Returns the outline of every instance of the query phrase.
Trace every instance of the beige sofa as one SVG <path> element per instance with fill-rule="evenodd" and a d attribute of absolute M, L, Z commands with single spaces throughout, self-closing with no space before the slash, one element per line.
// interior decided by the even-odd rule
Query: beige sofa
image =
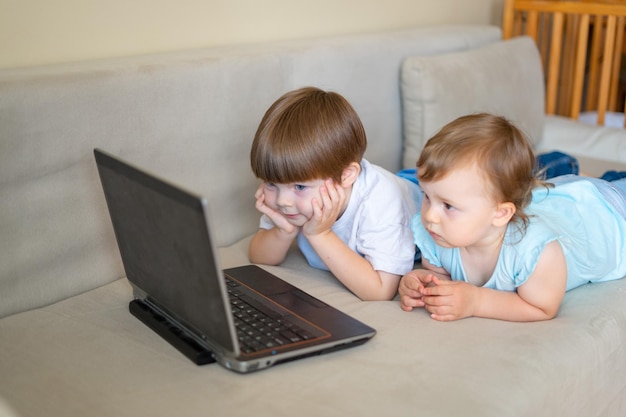
<path fill-rule="evenodd" d="M 238 375 L 214 364 L 198 367 L 127 312 L 133 293 L 124 275 L 94 163 L 92 148 L 101 148 L 208 197 L 223 268 L 247 263 L 247 241 L 259 223 L 252 196 L 257 184 L 249 169 L 248 156 L 251 139 L 264 110 L 283 92 L 308 84 L 338 91 L 351 101 L 363 120 L 370 141 L 366 158 L 393 171 L 413 165 L 422 143 L 444 123 L 459 114 L 476 111 L 494 111 L 512 118 L 532 135 L 539 151 L 557 149 L 585 157 L 582 166 L 589 173 L 626 165 L 626 132 L 594 127 L 543 114 L 542 74 L 536 53 L 524 40 L 503 44 L 497 27 L 451 25 L 422 27 L 400 31 L 246 46 L 237 46 L 0 72 L 0 415 L 35 416 L 225 416 L 272 415 L 329 416 L 401 414 L 431 416 L 622 416 L 626 414 L 626 280 L 587 286 L 568 292 L 557 319 L 539 323 L 513 323 L 472 318 L 450 323 L 434 322 L 424 311 L 402 312 L 397 302 L 361 302 L 327 273 L 309 268 L 296 249 L 282 266 L 267 269 L 378 330 L 372 341 L 355 348 L 290 363 L 248 375 Z"/>

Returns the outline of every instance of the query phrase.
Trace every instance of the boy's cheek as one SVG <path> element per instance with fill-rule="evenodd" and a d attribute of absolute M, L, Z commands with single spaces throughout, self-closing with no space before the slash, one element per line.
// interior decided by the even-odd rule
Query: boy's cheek
<path fill-rule="evenodd" d="M 271 210 L 276 211 L 276 209 L 275 205 L 270 202 L 269 202 L 266 200 L 264 200 L 263 203 L 263 205 Z"/>
<path fill-rule="evenodd" d="M 277 207 L 275 198 L 270 194 L 268 193 L 263 193 L 264 203 L 267 206 L 275 210 Z"/>

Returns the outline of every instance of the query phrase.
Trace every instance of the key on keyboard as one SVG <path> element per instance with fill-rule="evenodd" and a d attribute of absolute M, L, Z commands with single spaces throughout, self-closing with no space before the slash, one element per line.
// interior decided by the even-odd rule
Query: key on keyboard
<path fill-rule="evenodd" d="M 241 350 L 245 353 L 250 353 L 311 339 L 318 336 L 314 331 L 305 329 L 302 324 L 296 324 L 291 321 L 282 313 L 251 298 L 240 290 L 241 285 L 226 276 L 227 286 Z"/>

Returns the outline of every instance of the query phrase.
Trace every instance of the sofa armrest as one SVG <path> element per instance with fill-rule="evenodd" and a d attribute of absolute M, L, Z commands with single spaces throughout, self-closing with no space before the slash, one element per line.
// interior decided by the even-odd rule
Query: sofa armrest
<path fill-rule="evenodd" d="M 598 177 L 608 170 L 626 170 L 626 130 L 615 128 L 591 125 L 560 116 L 546 115 L 542 140 L 537 143 L 537 152 L 547 152 L 556 150 L 570 154 L 578 158 L 582 172 Z"/>

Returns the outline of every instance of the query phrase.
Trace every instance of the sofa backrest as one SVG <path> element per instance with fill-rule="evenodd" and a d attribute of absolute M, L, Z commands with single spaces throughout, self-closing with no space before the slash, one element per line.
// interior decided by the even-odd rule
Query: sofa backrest
<path fill-rule="evenodd" d="M 545 119 L 545 93 L 543 68 L 539 52 L 533 38 L 523 36 L 469 50 L 440 54 L 436 56 L 419 56 L 409 57 L 403 62 L 400 78 L 403 106 L 404 145 L 403 162 L 404 168 L 414 168 L 425 143 L 447 123 L 461 116 L 473 113 L 488 112 L 506 117 L 524 131 L 535 147 L 543 138 Z"/>
<path fill-rule="evenodd" d="M 455 25 L 423 27 L 399 31 L 245 46 L 234 46 L 43 67 L 0 71 L 0 317 L 50 303 L 107 283 L 124 276 L 91 150 L 97 146 L 182 186 L 207 196 L 216 227 L 217 244 L 224 247 L 256 231 L 259 216 L 254 207 L 253 194 L 258 183 L 250 172 L 248 156 L 251 139 L 266 108 L 284 92 L 309 84 L 341 93 L 352 103 L 364 122 L 369 141 L 366 158 L 393 171 L 401 167 L 402 152 L 401 100 L 398 78 L 404 56 L 429 55 L 478 47 L 500 39 L 500 29 L 492 26 Z"/>

